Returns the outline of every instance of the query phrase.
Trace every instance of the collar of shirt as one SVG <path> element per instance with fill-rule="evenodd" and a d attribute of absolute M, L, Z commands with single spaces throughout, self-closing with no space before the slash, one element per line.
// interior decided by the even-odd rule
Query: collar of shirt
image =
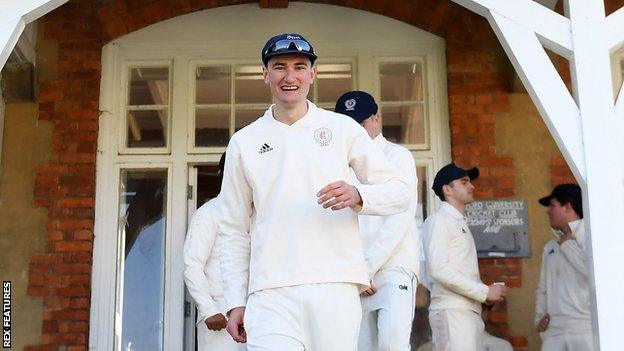
<path fill-rule="evenodd" d="M 447 214 L 453 218 L 457 220 L 466 220 L 466 217 L 453 206 L 447 202 L 443 201 L 440 208 L 441 211 Z"/>
<path fill-rule="evenodd" d="M 386 138 L 381 134 L 383 133 L 380 133 L 373 139 L 375 143 L 376 144 L 381 147 L 385 144 L 386 140 Z"/>
<path fill-rule="evenodd" d="M 264 117 L 269 120 L 270 123 L 277 125 L 283 128 L 289 128 L 302 127 L 311 124 L 314 119 L 316 115 L 315 110 L 318 109 L 316 105 L 310 101 L 306 100 L 308 107 L 306 114 L 290 125 L 279 121 L 273 116 L 273 111 L 275 104 L 270 105 L 265 113 Z"/>
<path fill-rule="evenodd" d="M 569 222 L 568 224 L 571 230 L 574 237 L 575 238 L 579 241 L 580 241 L 584 240 L 584 236 L 585 228 L 583 219 L 579 219 Z"/>

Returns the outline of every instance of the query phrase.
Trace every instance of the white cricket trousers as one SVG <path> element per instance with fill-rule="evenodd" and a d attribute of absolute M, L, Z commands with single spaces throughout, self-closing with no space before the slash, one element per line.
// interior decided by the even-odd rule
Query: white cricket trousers
<path fill-rule="evenodd" d="M 244 324 L 247 334 L 247 351 L 356 351 L 361 315 L 361 307 L 357 285 L 349 283 L 319 283 L 269 289 L 255 292 L 249 296 L 245 311 Z"/>
<path fill-rule="evenodd" d="M 541 350 L 544 351 L 591 351 L 594 349 L 593 344 L 593 333 L 587 333 L 580 334 L 573 333 L 568 333 L 564 334 L 560 334 L 548 337 L 547 339 L 543 340 Z"/>
<path fill-rule="evenodd" d="M 198 351 L 245 351 L 246 347 L 245 344 L 238 343 L 234 341 L 225 328 L 218 331 L 209 330 L 204 322 L 202 322 L 197 325 L 197 335 Z"/>
<path fill-rule="evenodd" d="M 415 298 L 417 283 L 416 275 L 400 267 L 379 270 L 373 278 L 373 284 L 378 290 L 373 296 L 361 295 L 362 311 L 362 320 L 358 345 L 358 351 L 407 351 L 411 349 L 410 342 L 415 306 Z"/>
<path fill-rule="evenodd" d="M 484 330 L 484 324 L 479 313 L 470 310 L 456 309 L 445 309 L 443 310 L 430 310 L 429 315 L 429 319 L 432 332 L 434 350 L 439 351 L 481 351 L 483 347 L 482 344 L 482 337 Z"/>

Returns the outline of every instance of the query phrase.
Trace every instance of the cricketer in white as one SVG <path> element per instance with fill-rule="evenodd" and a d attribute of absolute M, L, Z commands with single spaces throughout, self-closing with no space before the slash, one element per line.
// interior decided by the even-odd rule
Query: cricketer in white
<path fill-rule="evenodd" d="M 582 210 L 581 189 L 577 184 L 561 184 L 554 188 L 551 195 L 540 199 L 539 203 L 547 208 L 550 224 L 556 237 L 544 246 L 539 284 L 536 290 L 535 324 L 542 339 L 542 350 L 589 351 L 594 350 L 591 312 L 588 252 L 588 239 L 585 232 Z"/>
<path fill-rule="evenodd" d="M 183 258 L 185 266 L 184 274 L 186 285 L 197 306 L 198 312 L 196 325 L 197 331 L 198 351 L 208 351 L 212 350 L 227 351 L 241 351 L 246 350 L 244 346 L 233 341 L 225 329 L 226 323 L 225 315 L 227 311 L 223 294 L 221 271 L 219 266 L 218 249 L 214 246 L 217 235 L 217 227 L 219 203 L 218 197 L 202 205 L 193 215 L 185 241 Z"/>
<path fill-rule="evenodd" d="M 309 42 L 297 34 L 282 34 L 268 40 L 262 52 L 264 78 L 276 101 L 261 118 L 234 134 L 228 147 L 222 192 L 220 231 L 221 263 L 227 307 L 229 311 L 228 332 L 239 342 L 247 342 L 248 350 L 292 350 L 355 351 L 361 317 L 358 292 L 369 286 L 359 234 L 357 214 L 389 215 L 405 211 L 410 203 L 406 182 L 390 164 L 362 127 L 348 117 L 318 108 L 306 98 L 316 74 L 313 64 L 316 57 Z M 362 185 L 348 185 L 352 169 Z M 255 222 L 248 233 L 249 219 L 255 209 Z"/>
<path fill-rule="evenodd" d="M 381 133 L 381 116 L 378 112 L 378 106 L 371 94 L 361 91 L 353 91 L 343 94 L 337 101 L 335 111 L 348 116 L 360 123 L 391 163 L 407 179 L 410 198 L 410 205 L 407 211 L 389 216 L 359 216 L 359 223 L 368 275 L 372 286 L 361 294 L 362 310 L 362 319 L 358 347 L 358 351 L 410 351 L 410 342 L 415 306 L 415 298 L 420 264 L 418 254 L 420 240 L 416 221 L 417 197 L 417 178 L 415 162 L 411 152 L 404 147 L 388 141 Z"/>

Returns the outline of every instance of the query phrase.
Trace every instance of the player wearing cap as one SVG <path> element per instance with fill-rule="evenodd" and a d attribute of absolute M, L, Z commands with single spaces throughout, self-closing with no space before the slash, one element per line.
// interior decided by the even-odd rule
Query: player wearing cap
<path fill-rule="evenodd" d="M 378 107 L 374 99 L 370 94 L 360 91 L 354 91 L 343 94 L 337 101 L 335 111 L 350 117 L 363 126 L 369 135 L 383 152 L 393 166 L 397 168 L 408 182 L 408 191 L 410 195 L 410 205 L 408 211 L 390 216 L 360 216 L 359 221 L 365 260 L 371 285 L 361 296 L 362 308 L 362 320 L 358 345 L 358 351 L 379 350 L 410 350 L 410 337 L 415 307 L 415 295 L 418 282 L 419 261 L 418 252 L 419 238 L 415 219 L 417 203 L 417 178 L 413 156 L 406 148 L 387 141 L 381 133 L 381 117 L 378 113 Z"/>
<path fill-rule="evenodd" d="M 573 184 L 562 184 L 555 187 L 550 195 L 539 199 L 540 204 L 547 207 L 547 213 L 555 238 L 546 244 L 543 251 L 540 278 L 536 293 L 535 325 L 542 338 L 542 350 L 582 351 L 593 350 L 593 339 L 590 309 L 590 300 L 587 249 L 588 244 L 584 229 L 581 192 L 580 186 Z"/>
<path fill-rule="evenodd" d="M 426 219 L 424 226 L 424 240 L 427 266 L 430 277 L 431 298 L 429 318 L 433 336 L 434 349 L 438 351 L 477 351 L 482 349 L 482 336 L 484 324 L 481 318 L 481 303 L 486 302 L 491 303 L 503 300 L 507 291 L 506 286 L 493 284 L 488 287 L 480 279 L 475 243 L 465 218 L 465 206 L 474 201 L 472 181 L 479 176 L 478 168 L 463 169 L 452 163 L 445 166 L 437 172 L 432 188 L 436 194 L 442 201 L 440 208 Z"/>
<path fill-rule="evenodd" d="M 221 272 L 219 265 L 218 251 L 214 244 L 217 236 L 217 229 L 219 201 L 217 197 L 200 206 L 194 214 L 191 220 L 185 241 L 183 257 L 185 266 L 184 274 L 186 285 L 197 306 L 198 312 L 196 324 L 197 328 L 198 351 L 220 350 L 227 351 L 244 350 L 243 346 L 233 341 L 225 329 L 227 321 L 225 316 L 226 310 L 223 295 Z M 225 158 L 225 152 L 221 157 L 219 164 L 219 177 L 223 173 Z"/>
<path fill-rule="evenodd" d="M 358 229 L 357 214 L 389 215 L 405 211 L 409 204 L 406 181 L 388 162 L 381 151 L 361 127 L 350 118 L 318 108 L 306 99 L 316 73 L 313 63 L 317 57 L 310 43 L 299 34 L 282 34 L 269 39 L 262 50 L 263 74 L 275 101 L 262 117 L 233 135 L 228 147 L 221 201 L 220 244 L 223 248 L 221 258 L 225 295 L 230 316 L 227 329 L 236 341 L 247 342 L 248 350 L 270 350 L 351 351 L 356 349 L 361 313 L 359 292 L 369 285 Z M 361 184 L 348 185 L 352 169 Z M 255 220 L 248 234 L 250 215 L 255 209 Z"/>

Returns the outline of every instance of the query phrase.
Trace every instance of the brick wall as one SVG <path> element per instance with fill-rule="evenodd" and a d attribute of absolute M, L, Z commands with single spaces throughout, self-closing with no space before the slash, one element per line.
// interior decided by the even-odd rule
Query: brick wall
<path fill-rule="evenodd" d="M 48 243 L 46 252 L 33 255 L 30 260 L 28 295 L 43 297 L 44 310 L 41 341 L 39 345 L 26 347 L 25 350 L 58 350 L 62 344 L 69 351 L 86 350 L 88 337 L 95 192 L 95 171 L 101 44 L 91 18 L 92 5 L 87 2 L 72 2 L 44 17 L 44 36 L 41 40 L 56 40 L 59 45 L 58 65 L 55 79 L 39 82 L 39 119 L 53 122 L 54 128 L 49 164 L 37 167 L 34 195 L 35 205 L 48 207 Z"/>
<path fill-rule="evenodd" d="M 43 18 L 44 39 L 57 42 L 59 50 L 57 78 L 41 82 L 39 93 L 40 119 L 54 122 L 54 127 L 51 162 L 37 169 L 35 204 L 49 208 L 47 251 L 31 256 L 29 295 L 43 298 L 45 309 L 43 317 L 43 332 L 40 345 L 27 346 L 26 350 L 64 350 L 75 351 L 87 349 L 94 214 L 95 170 L 101 47 L 108 41 L 156 22 L 195 11 L 219 6 L 246 3 L 250 1 L 180 0 L 120 0 L 102 1 L 71 1 Z M 515 195 L 516 176 L 512 159 L 496 152 L 495 121 L 497 114 L 509 110 L 507 73 L 500 63 L 503 54 L 486 21 L 449 1 L 431 0 L 408 1 L 344 0 L 340 1 L 317 1 L 361 9 L 395 18 L 444 37 L 447 43 L 448 85 L 452 154 L 454 161 L 463 166 L 478 165 L 481 171 L 481 178 L 476 182 L 478 198 L 509 198 Z M 518 259 L 487 259 L 479 261 L 484 282 L 504 281 L 511 287 L 521 286 L 522 261 Z M 518 351 L 526 349 L 526 336 L 509 336 L 505 304 L 495 308 L 489 329 L 511 340 Z M 552 160 L 551 167 L 553 177 L 560 177 L 562 165 L 559 160 Z M 265 7 L 284 6 L 286 1 L 263 1 L 259 4 Z"/>

